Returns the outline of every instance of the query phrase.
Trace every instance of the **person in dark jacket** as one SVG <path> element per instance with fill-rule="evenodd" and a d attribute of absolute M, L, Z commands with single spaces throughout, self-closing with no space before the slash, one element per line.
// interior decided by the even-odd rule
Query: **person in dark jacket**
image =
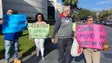
<path fill-rule="evenodd" d="M 59 55 L 58 62 L 61 63 L 71 63 L 72 59 L 72 55 L 71 57 L 70 52 L 73 41 L 72 37 L 73 37 L 72 21 L 72 20 L 69 16 L 71 12 L 70 6 L 66 5 L 68 6 L 64 6 L 63 8 L 64 12 L 61 14 L 60 15 L 57 19 L 55 24 L 54 29 L 52 36 L 52 41 L 54 44 L 56 32 L 58 31 L 58 47 Z"/>

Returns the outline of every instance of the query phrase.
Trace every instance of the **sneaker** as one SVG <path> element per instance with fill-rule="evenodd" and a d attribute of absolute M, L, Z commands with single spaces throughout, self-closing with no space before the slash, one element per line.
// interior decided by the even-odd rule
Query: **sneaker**
<path fill-rule="evenodd" d="M 16 59 L 15 61 L 14 59 L 14 63 L 21 63 L 21 60 Z"/>
<path fill-rule="evenodd" d="M 44 56 L 43 58 L 42 56 L 42 60 L 45 60 Z"/>

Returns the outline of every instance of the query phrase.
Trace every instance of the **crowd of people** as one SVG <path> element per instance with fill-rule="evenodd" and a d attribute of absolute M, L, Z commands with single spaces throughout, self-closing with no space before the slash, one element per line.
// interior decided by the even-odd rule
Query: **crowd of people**
<path fill-rule="evenodd" d="M 72 45 L 74 38 L 75 38 L 79 35 L 76 35 L 72 28 L 73 26 L 72 24 L 73 22 L 70 16 L 71 12 L 71 8 L 70 5 L 65 5 L 63 8 L 63 12 L 60 14 L 56 20 L 56 23 L 55 23 L 51 39 L 52 43 L 55 43 L 55 36 L 58 31 L 58 53 L 59 51 L 58 63 L 71 63 L 74 57 L 70 56 L 72 55 L 70 54 Z M 14 54 L 14 63 L 18 63 L 22 61 L 18 59 L 18 48 L 19 36 L 19 32 L 14 32 L 16 33 L 4 33 L 4 37 L 5 51 L 5 63 L 9 63 L 10 55 L 10 48 L 12 47 Z M 86 63 L 100 63 L 100 52 L 102 49 L 93 48 L 89 47 L 80 47 L 83 48 L 84 58 L 85 56 Z M 41 52 L 42 61 L 43 60 L 45 60 L 44 49 L 44 44 L 45 38 L 34 38 L 34 40 L 36 47 L 36 58 L 40 57 L 39 56 L 39 52 Z M 36 22 L 35 22 L 33 26 L 36 27 L 37 24 L 41 25 L 42 24 L 46 24 L 45 20 L 44 22 L 44 17 L 42 13 L 37 13 L 35 17 Z M 92 16 L 88 16 L 86 20 L 86 23 L 83 25 L 86 25 L 93 26 L 94 22 L 93 24 L 94 18 Z M 8 16 L 9 14 L 13 14 L 14 12 L 14 11 L 10 9 L 10 10 L 7 11 Z M 4 20 L 0 19 L 0 23 L 2 24 L 3 23 L 2 21 Z M 90 38 L 85 38 L 88 39 Z M 51 63 L 53 63 L 52 61 Z M 76 31 L 77 33 L 77 30 Z M 79 44 L 80 46 L 80 43 Z"/>

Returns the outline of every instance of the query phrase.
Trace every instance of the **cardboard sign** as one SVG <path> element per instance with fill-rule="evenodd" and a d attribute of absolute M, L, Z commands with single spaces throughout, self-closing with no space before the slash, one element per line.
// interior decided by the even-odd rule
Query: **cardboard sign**
<path fill-rule="evenodd" d="M 94 24 L 92 25 L 81 25 L 77 26 L 76 31 L 76 36 L 77 40 L 79 43 L 81 47 L 92 48 L 102 49 L 103 48 L 103 44 L 106 40 L 106 34 L 105 29 L 102 25 Z"/>
<path fill-rule="evenodd" d="M 28 26 L 29 36 L 32 38 L 46 38 L 49 32 L 49 24 L 36 24 L 36 27 L 34 27 L 34 22 L 33 24 L 29 23 Z"/>
<path fill-rule="evenodd" d="M 26 15 L 22 14 L 15 14 L 13 15 L 4 15 L 3 18 L 3 26 L 2 27 L 3 31 L 1 32 L 6 33 L 13 33 L 22 31 L 26 29 Z"/>

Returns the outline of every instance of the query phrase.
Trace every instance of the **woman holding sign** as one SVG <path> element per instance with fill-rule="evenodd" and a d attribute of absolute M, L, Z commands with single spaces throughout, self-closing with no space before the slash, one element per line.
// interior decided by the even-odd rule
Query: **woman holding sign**
<path fill-rule="evenodd" d="M 40 37 L 41 38 L 38 37 L 36 38 L 34 38 L 35 43 L 36 47 L 36 53 L 37 57 L 35 58 L 38 59 L 39 57 L 39 49 L 41 53 L 42 60 L 44 60 L 44 38 Z M 46 22 L 44 22 L 44 17 L 42 13 L 38 13 L 37 15 L 36 13 L 35 20 L 38 21 L 34 23 L 33 26 L 34 28 L 38 28 L 39 25 L 43 25 L 42 26 L 46 24 Z M 40 33 L 41 33 L 41 32 L 40 31 Z"/>
<path fill-rule="evenodd" d="M 92 16 L 88 16 L 86 22 L 86 24 L 82 25 L 78 25 L 76 29 L 76 37 L 78 42 L 81 47 L 83 47 L 83 50 L 86 61 L 86 63 L 100 63 L 100 50 L 104 49 L 103 48 L 103 45 L 106 40 L 106 33 L 103 25 L 95 24 L 93 24 L 93 22 L 94 18 Z"/>

